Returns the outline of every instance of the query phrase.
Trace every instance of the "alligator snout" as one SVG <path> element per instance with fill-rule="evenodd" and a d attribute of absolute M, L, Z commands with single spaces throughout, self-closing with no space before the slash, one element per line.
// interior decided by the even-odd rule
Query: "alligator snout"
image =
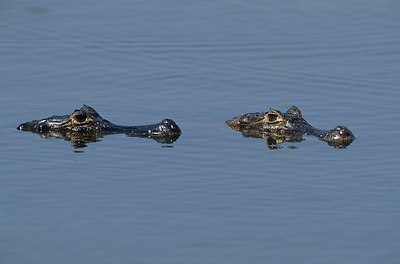
<path fill-rule="evenodd" d="M 158 127 L 159 133 L 164 134 L 171 134 L 169 135 L 176 134 L 180 134 L 181 132 L 181 130 L 175 122 L 171 119 L 165 119 L 161 121 Z"/>
<path fill-rule="evenodd" d="M 32 130 L 30 123 L 26 122 L 28 123 L 23 123 L 18 126 L 17 129 L 17 130 L 24 131 L 28 131 Z"/>
<path fill-rule="evenodd" d="M 40 133 L 47 132 L 49 131 L 49 128 L 46 122 L 46 120 L 35 120 L 33 121 L 20 124 L 17 128 L 17 130 L 24 131 L 28 131 Z"/>
<path fill-rule="evenodd" d="M 353 134 L 346 126 L 340 125 L 338 126 L 335 127 L 335 128 L 328 131 L 327 132 L 327 133 L 323 135 L 323 139 L 326 141 L 331 142 L 329 141 L 338 142 L 352 142 L 354 139 L 355 138 Z"/>

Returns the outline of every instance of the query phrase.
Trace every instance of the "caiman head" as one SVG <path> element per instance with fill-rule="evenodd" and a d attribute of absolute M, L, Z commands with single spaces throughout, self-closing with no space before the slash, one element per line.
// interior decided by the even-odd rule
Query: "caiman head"
<path fill-rule="evenodd" d="M 35 132 L 36 133 L 41 133 L 58 132 L 62 133 L 66 132 L 79 133 L 89 133 L 104 132 L 113 126 L 113 124 L 107 120 L 103 119 L 94 109 L 89 106 L 84 105 L 81 109 L 75 110 L 71 115 L 61 116 L 53 116 L 46 118 L 29 122 L 23 123 L 17 127 L 18 130 Z"/>
<path fill-rule="evenodd" d="M 17 128 L 18 130 L 27 131 L 39 134 L 43 138 L 62 138 L 72 142 L 77 147 L 85 146 L 85 143 L 94 142 L 105 135 L 110 134 L 123 133 L 128 136 L 137 137 L 142 137 L 151 138 L 161 143 L 171 143 L 177 140 L 181 134 L 181 130 L 173 120 L 169 119 L 164 119 L 159 123 L 150 125 L 134 126 L 122 126 L 116 125 L 103 118 L 90 106 L 85 105 L 80 109 L 76 109 L 72 114 L 63 116 L 54 116 L 21 124 Z"/>
<path fill-rule="evenodd" d="M 278 144 L 287 141 L 299 141 L 303 140 L 303 135 L 313 135 L 326 142 L 330 145 L 339 148 L 343 148 L 350 144 L 355 138 L 351 131 L 346 126 L 338 126 L 330 130 L 322 130 L 312 127 L 303 117 L 299 108 L 292 106 L 287 112 L 283 113 L 275 109 L 270 108 L 266 113 L 251 113 L 238 117 L 234 117 L 233 119 L 226 121 L 227 125 L 236 130 L 241 132 L 246 137 L 255 137 L 264 138 L 272 144 Z"/>

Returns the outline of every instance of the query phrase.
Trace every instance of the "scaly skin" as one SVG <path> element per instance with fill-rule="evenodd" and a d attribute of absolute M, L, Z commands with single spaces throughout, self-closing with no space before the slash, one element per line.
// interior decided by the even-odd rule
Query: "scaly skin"
<path fill-rule="evenodd" d="M 235 117 L 230 120 L 226 121 L 227 125 L 236 130 L 242 132 L 243 135 L 247 137 L 254 137 L 267 138 L 272 144 L 277 143 L 281 143 L 285 141 L 301 141 L 303 135 L 310 135 L 318 137 L 321 140 L 326 142 L 330 145 L 339 148 L 343 148 L 349 145 L 355 138 L 352 132 L 347 127 L 340 125 L 330 130 L 323 130 L 312 127 L 302 116 L 300 109 L 293 105 L 285 114 L 275 109 L 270 108 L 270 110 L 264 113 L 249 113 L 239 117 Z"/>
<path fill-rule="evenodd" d="M 140 137 L 146 137 L 154 139 L 159 142 L 166 143 L 170 143 L 176 140 L 181 135 L 181 130 L 173 120 L 169 119 L 164 119 L 159 123 L 150 125 L 134 126 L 122 126 L 114 124 L 103 118 L 92 108 L 89 106 L 85 105 L 80 109 L 75 110 L 71 115 L 59 116 L 53 116 L 46 118 L 24 123 L 18 126 L 17 129 L 23 131 L 30 131 L 38 134 L 45 138 L 53 137 L 58 138 L 63 138 L 73 143 L 75 142 L 82 143 L 92 142 L 105 135 L 121 133 L 131 136 Z"/>

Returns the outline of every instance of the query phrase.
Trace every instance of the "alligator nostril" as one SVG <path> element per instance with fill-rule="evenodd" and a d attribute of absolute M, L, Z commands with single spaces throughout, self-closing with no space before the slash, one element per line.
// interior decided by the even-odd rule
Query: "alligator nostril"
<path fill-rule="evenodd" d="M 176 125 L 174 121 L 171 119 L 164 119 L 160 122 L 164 125 L 168 125 L 169 126 Z"/>
<path fill-rule="evenodd" d="M 179 133 L 180 131 L 180 129 L 175 122 L 171 119 L 165 119 L 160 122 L 160 131 L 167 133 L 171 133 L 171 132 L 175 133 Z"/>
<path fill-rule="evenodd" d="M 29 129 L 29 124 L 27 123 L 22 123 L 24 124 L 20 124 L 17 128 L 17 130 L 24 131 Z"/>

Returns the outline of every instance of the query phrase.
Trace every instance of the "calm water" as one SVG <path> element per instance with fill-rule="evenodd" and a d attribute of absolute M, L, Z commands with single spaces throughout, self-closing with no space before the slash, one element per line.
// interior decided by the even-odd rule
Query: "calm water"
<path fill-rule="evenodd" d="M 400 169 L 399 160 L 400 6 L 399 1 L 241 1 L 33 1 L 22 0 L 0 2 L 0 75 L 1 93 L 0 182 L 0 263 L 364 263 L 398 263 L 400 256 Z M 132 138 L 121 135 L 108 136 L 81 149 L 74 149 L 69 142 L 59 139 L 41 139 L 38 135 L 16 131 L 17 124 L 46 116 L 68 114 L 83 104 L 91 105 L 104 117 L 118 124 L 144 124 L 157 122 L 166 117 L 173 118 L 183 130 L 182 136 L 172 145 L 164 145 L 148 139 Z M 280 150 L 270 150 L 263 139 L 246 138 L 225 126 L 224 121 L 236 115 L 265 110 L 270 107 L 286 110 L 292 105 L 300 106 L 307 121 L 318 128 L 332 128 L 338 124 L 348 125 L 358 138 L 347 149 L 336 149 L 310 136 L 300 143 L 283 143 Z"/>

